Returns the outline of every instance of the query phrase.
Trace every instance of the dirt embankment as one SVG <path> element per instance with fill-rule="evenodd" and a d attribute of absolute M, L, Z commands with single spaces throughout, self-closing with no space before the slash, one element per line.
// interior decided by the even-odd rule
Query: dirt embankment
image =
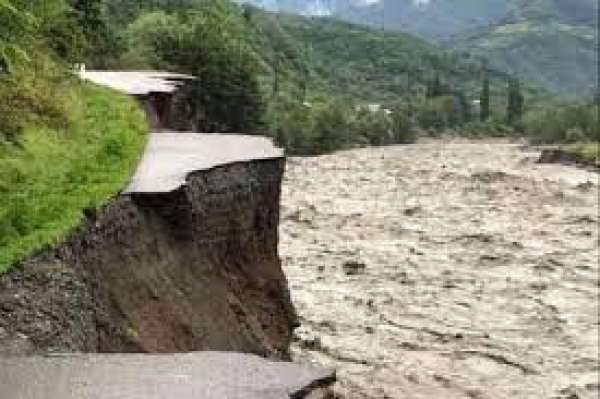
<path fill-rule="evenodd" d="M 191 174 L 185 186 L 171 193 L 121 196 L 103 209 L 88 217 L 84 227 L 64 245 L 22 263 L 0 278 L 0 354 L 28 354 L 52 351 L 67 352 L 179 352 L 197 350 L 226 350 L 252 353 L 278 358 L 286 358 L 293 328 L 297 321 L 277 252 L 280 186 L 284 165 L 283 158 L 231 164 Z"/>
<path fill-rule="evenodd" d="M 318 157 L 289 159 L 282 199 L 281 252 L 292 295 L 302 322 L 294 349 L 296 357 L 338 367 L 339 391 L 351 398 L 390 398 L 505 399 L 519 398 L 590 399 L 598 397 L 598 336 L 599 318 L 598 174 L 570 166 L 537 163 L 539 151 L 524 152 L 519 145 L 433 142 L 428 144 L 362 149 Z"/>
<path fill-rule="evenodd" d="M 591 169 L 591 170 L 600 171 L 600 163 L 596 154 L 596 159 L 587 158 L 575 151 L 570 151 L 563 148 L 543 148 L 538 161 L 540 163 L 555 163 L 567 165 L 574 165 Z"/>

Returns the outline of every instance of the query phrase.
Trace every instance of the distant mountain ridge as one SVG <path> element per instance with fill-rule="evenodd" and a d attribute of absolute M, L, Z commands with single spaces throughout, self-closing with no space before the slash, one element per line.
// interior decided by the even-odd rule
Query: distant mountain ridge
<path fill-rule="evenodd" d="M 407 32 L 463 53 L 470 53 L 488 61 L 492 67 L 514 75 L 557 93 L 573 96 L 586 96 L 591 94 L 597 85 L 598 39 L 598 0 L 248 0 L 246 1 L 270 10 L 290 12 L 304 15 L 329 16 L 382 29 Z"/>
<path fill-rule="evenodd" d="M 387 29 L 400 30 L 415 34 L 428 39 L 446 39 L 454 35 L 480 27 L 495 25 L 505 20 L 510 21 L 526 19 L 546 20 L 573 25 L 598 26 L 598 0 L 239 0 L 273 11 L 283 11 L 305 15 L 328 16 L 338 17 L 351 22 L 383 27 Z"/>
<path fill-rule="evenodd" d="M 338 17 L 347 21 L 362 24 L 393 30 L 399 30 L 415 34 L 428 39 L 443 39 L 469 28 L 488 25 L 508 15 L 510 8 L 507 0 L 353 0 L 248 0 L 247 2 L 272 11 L 283 11 L 305 15 Z"/>

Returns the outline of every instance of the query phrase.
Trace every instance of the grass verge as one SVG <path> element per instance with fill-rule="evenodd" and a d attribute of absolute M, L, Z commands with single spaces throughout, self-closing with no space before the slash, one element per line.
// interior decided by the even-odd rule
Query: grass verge
<path fill-rule="evenodd" d="M 70 87 L 69 115 L 71 120 L 65 128 L 35 127 L 27 128 L 17 143 L 0 140 L 0 273 L 6 272 L 11 266 L 35 252 L 60 243 L 82 222 L 84 210 L 102 206 L 125 186 L 131 176 L 144 149 L 147 127 L 144 115 L 133 99 L 111 91 L 84 83 L 74 82 Z"/>
<path fill-rule="evenodd" d="M 568 146 L 564 148 L 564 151 L 575 154 L 582 162 L 591 165 L 600 165 L 600 143 L 587 143 L 583 144 L 577 144 Z"/>

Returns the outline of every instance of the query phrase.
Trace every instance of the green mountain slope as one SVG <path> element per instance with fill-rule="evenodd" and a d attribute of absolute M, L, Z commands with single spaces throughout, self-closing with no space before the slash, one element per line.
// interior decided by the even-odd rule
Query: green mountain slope
<path fill-rule="evenodd" d="M 481 58 L 487 59 L 493 68 L 516 76 L 559 94 L 581 97 L 590 96 L 597 85 L 598 75 L 598 0 L 479 0 L 475 2 L 468 0 L 430 0 L 427 5 L 417 6 L 411 1 L 394 2 L 389 0 L 371 7 L 374 12 L 376 8 L 385 15 L 386 27 L 408 31 L 432 40 L 442 40 L 443 45 L 464 52 L 469 52 Z"/>
<path fill-rule="evenodd" d="M 320 9 L 332 16 L 355 23 L 392 31 L 400 31 L 412 34 L 450 49 L 472 53 L 478 57 L 487 59 L 493 68 L 512 74 L 559 94 L 582 97 L 589 96 L 597 79 L 598 43 L 598 0 L 384 0 L 376 1 L 334 0 L 330 1 L 308 0 L 301 2 L 294 0 L 278 0 L 277 9 L 305 13 Z M 249 0 L 267 6 L 269 2 L 258 0 Z"/>
<path fill-rule="evenodd" d="M 598 69 L 597 33 L 594 28 L 555 23 L 541 23 L 533 21 L 520 22 L 503 24 L 477 32 L 470 33 L 454 39 L 452 44 L 455 49 L 466 51 L 488 60 L 493 68 L 515 75 L 554 92 L 572 96 L 591 96 L 597 86 Z"/>
<path fill-rule="evenodd" d="M 481 85 L 481 65 L 478 61 L 451 53 L 408 34 L 378 30 L 329 18 L 310 18 L 286 14 L 265 12 L 252 8 L 251 24 L 254 28 L 256 52 L 261 58 L 266 72 L 265 83 L 273 85 L 276 78 L 278 89 L 294 87 L 302 89 L 305 85 L 309 94 L 331 94 L 356 101 L 381 103 L 424 94 L 436 75 L 440 77 L 445 90 L 452 92 L 460 91 L 473 99 L 478 98 Z M 506 76 L 501 73 L 491 73 L 493 91 L 504 92 L 506 88 Z"/>
<path fill-rule="evenodd" d="M 597 27 L 598 5 L 595 0 L 575 0 L 567 2 L 560 0 L 512 0 L 510 13 L 507 17 L 492 26 L 470 32 L 466 32 L 453 38 L 449 43 L 452 47 L 465 51 L 469 51 L 487 59 L 493 67 L 518 76 L 555 92 L 572 96 L 591 96 L 597 84 L 598 74 L 598 36 Z"/>

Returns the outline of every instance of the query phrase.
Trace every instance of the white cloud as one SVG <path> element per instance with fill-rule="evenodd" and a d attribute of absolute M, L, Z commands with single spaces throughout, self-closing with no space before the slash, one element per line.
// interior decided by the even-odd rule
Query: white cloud
<path fill-rule="evenodd" d="M 332 9 L 324 4 L 322 0 L 315 0 L 308 5 L 304 13 L 309 15 L 316 16 L 328 16 L 332 14 Z"/>
<path fill-rule="evenodd" d="M 357 6 L 368 6 L 379 3 L 383 0 L 351 0 L 352 3 Z"/>

